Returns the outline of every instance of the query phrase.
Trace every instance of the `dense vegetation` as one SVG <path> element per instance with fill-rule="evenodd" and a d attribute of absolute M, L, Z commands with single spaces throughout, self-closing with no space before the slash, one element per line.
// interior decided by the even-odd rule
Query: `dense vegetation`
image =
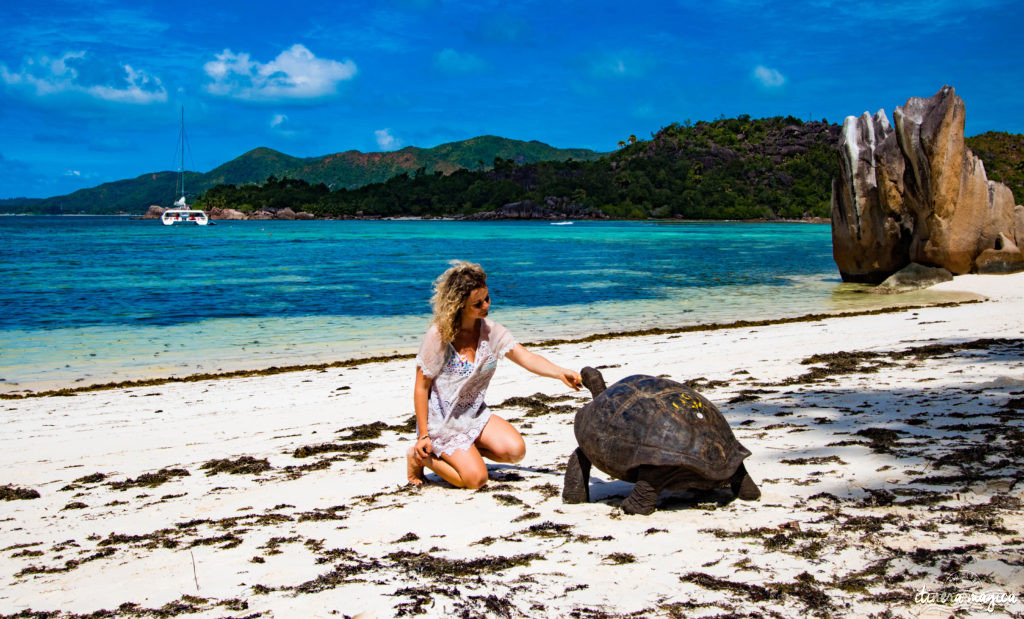
<path fill-rule="evenodd" d="M 321 216 L 465 215 L 492 210 L 511 202 L 531 200 L 541 203 L 552 197 L 579 207 L 596 207 L 612 218 L 679 217 L 692 219 L 828 217 L 832 177 L 836 176 L 838 126 L 822 122 L 804 122 L 792 117 L 757 119 L 743 117 L 706 122 L 671 124 L 647 140 L 632 140 L 619 151 L 595 161 L 549 161 L 521 164 L 497 157 L 488 171 L 461 169 L 447 175 L 420 168 L 411 174 L 401 173 L 382 183 L 331 191 L 323 184 L 311 185 L 299 179 L 272 179 L 260 187 L 223 185 L 209 190 L 198 203 L 205 208 L 228 207 L 245 211 L 286 206 Z"/>
<path fill-rule="evenodd" d="M 270 177 L 298 179 L 314 184 L 322 183 L 331 188 L 355 188 L 369 183 L 382 182 L 395 175 L 420 169 L 448 173 L 462 168 L 481 169 L 496 157 L 513 160 L 519 163 L 564 159 L 589 160 L 600 157 L 600 153 L 584 149 L 560 149 L 535 141 L 528 142 L 491 136 L 483 136 L 426 149 L 409 146 L 393 152 L 364 153 L 352 151 L 310 158 L 298 158 L 267 148 L 257 148 L 204 174 L 187 172 L 185 181 L 190 205 L 202 192 L 221 184 L 236 184 L 262 183 Z M 0 200 L 0 212 L 69 213 L 143 213 L 152 204 L 168 206 L 178 197 L 175 193 L 176 172 L 158 172 L 108 183 L 54 198 Z"/>
<path fill-rule="evenodd" d="M 1004 183 L 1011 189 L 1018 204 L 1024 203 L 1024 135 L 1001 132 L 989 132 L 965 139 L 965 143 L 984 162 L 988 179 Z"/>
<path fill-rule="evenodd" d="M 186 173 L 186 186 L 201 194 L 196 203 L 204 208 L 229 207 L 247 212 L 288 207 L 322 216 L 454 216 L 492 210 L 511 202 L 557 197 L 559 204 L 598 208 L 612 218 L 679 217 L 696 219 L 828 217 L 831 180 L 836 174 L 839 126 L 784 117 L 757 119 L 745 117 L 669 125 L 647 140 L 630 139 L 616 152 L 603 156 L 583 149 L 556 149 L 538 142 L 526 142 L 486 136 L 426 149 L 411 147 L 388 153 L 361 153 L 354 151 L 303 159 L 264 148 L 255 149 L 205 174 Z M 176 173 L 158 172 L 42 200 L 0 200 L 0 212 L 142 213 L 149 205 L 173 202 Z M 1024 135 L 992 132 L 965 139 L 968 146 L 983 160 L 989 178 L 1008 184 L 1018 202 L 1024 201 Z"/>

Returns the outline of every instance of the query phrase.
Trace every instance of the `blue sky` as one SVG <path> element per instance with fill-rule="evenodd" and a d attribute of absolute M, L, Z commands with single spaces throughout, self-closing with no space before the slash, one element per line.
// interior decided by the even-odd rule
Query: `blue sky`
<path fill-rule="evenodd" d="M 995 0 L 752 2 L 731 1 L 625 2 L 382 0 L 375 2 L 150 2 L 143 0 L 5 1 L 0 16 L 0 198 L 51 196 L 152 171 L 174 169 L 179 107 L 184 105 L 191 152 L 185 167 L 204 172 L 257 146 L 268 146 L 296 156 L 312 156 L 353 149 L 372 151 L 438 144 L 485 134 L 607 151 L 631 133 L 643 138 L 669 123 L 748 114 L 754 117 L 785 115 L 842 122 L 844 117 L 883 108 L 890 114 L 910 96 L 929 96 L 948 83 L 967 101 L 967 135 L 993 130 L 1024 133 L 1024 69 L 1015 40 L 1024 21 L 1023 3 Z"/>

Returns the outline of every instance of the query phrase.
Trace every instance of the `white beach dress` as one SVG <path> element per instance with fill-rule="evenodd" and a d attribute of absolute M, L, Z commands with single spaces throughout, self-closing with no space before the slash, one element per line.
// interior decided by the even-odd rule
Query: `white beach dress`
<path fill-rule="evenodd" d="M 486 390 L 497 366 L 497 361 L 511 351 L 517 342 L 505 327 L 488 319 L 481 319 L 482 323 L 474 361 L 458 353 L 451 343 L 442 342 L 438 328 L 432 324 L 426 334 L 416 359 L 417 365 L 425 376 L 433 379 L 428 400 L 428 430 L 434 454 L 447 455 L 457 450 L 469 448 L 479 436 L 491 415 L 484 401 Z"/>

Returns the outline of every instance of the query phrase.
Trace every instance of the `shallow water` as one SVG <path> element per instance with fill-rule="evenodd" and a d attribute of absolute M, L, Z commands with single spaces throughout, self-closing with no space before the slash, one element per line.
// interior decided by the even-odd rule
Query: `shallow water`
<path fill-rule="evenodd" d="M 157 221 L 109 217 L 0 217 L 0 391 L 5 391 L 337 360 L 371 355 L 414 352 L 427 325 L 432 281 L 454 257 L 479 262 L 487 269 L 493 303 L 491 315 L 524 342 L 621 330 L 762 319 L 959 299 L 928 291 L 896 296 L 860 295 L 863 286 L 842 284 L 832 259 L 830 226 L 799 224 L 592 222 L 558 225 L 542 222 L 362 221 L 222 221 L 211 227 L 164 227 Z"/>

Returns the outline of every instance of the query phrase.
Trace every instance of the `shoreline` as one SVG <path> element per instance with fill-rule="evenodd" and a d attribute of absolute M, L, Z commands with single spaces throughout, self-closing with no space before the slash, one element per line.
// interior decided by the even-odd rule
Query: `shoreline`
<path fill-rule="evenodd" d="M 769 219 L 765 218 L 739 219 L 708 219 L 648 218 L 636 219 L 614 218 L 498 218 L 474 219 L 465 217 L 429 216 L 346 216 L 344 217 L 314 217 L 310 219 L 279 219 L 275 218 L 265 219 L 252 218 L 240 219 L 210 218 L 211 221 L 258 221 L 263 223 L 273 221 L 441 221 L 464 222 L 494 222 L 505 223 L 517 221 L 532 222 L 556 222 L 561 221 L 584 222 L 641 222 L 664 223 L 716 223 L 813 224 L 822 225 L 831 223 L 828 218 L 814 217 Z M 158 218 L 146 219 L 145 214 L 115 213 L 0 213 L 0 217 L 4 216 L 21 217 L 106 217 L 156 221 Z"/>
<path fill-rule="evenodd" d="M 593 471 L 590 503 L 571 505 L 560 500 L 564 467 L 574 448 L 573 415 L 591 397 L 504 363 L 491 383 L 486 402 L 524 434 L 528 456 L 517 465 L 489 464 L 490 482 L 478 492 L 453 489 L 429 474 L 426 486 L 415 490 L 403 484 L 411 402 L 408 360 L 384 361 L 349 367 L 96 391 L 69 397 L 7 399 L 0 454 L 3 523 L 0 533 L 0 614 L 52 616 L 306 616 L 344 615 L 669 616 L 722 615 L 947 616 L 959 608 L 938 594 L 997 595 L 994 616 L 1018 616 L 1024 609 L 1024 502 L 1019 449 L 1024 423 L 1024 274 L 1006 276 L 965 276 L 939 286 L 986 296 L 990 301 L 795 322 L 536 345 L 539 352 L 561 366 L 599 366 L 609 384 L 631 374 L 665 375 L 690 384 L 723 412 L 738 440 L 753 453 L 744 463 L 763 493 L 759 501 L 733 501 L 728 491 L 665 492 L 651 516 L 628 516 L 619 507 L 633 486 Z"/>
<path fill-rule="evenodd" d="M 71 396 L 80 393 L 146 386 L 259 376 L 269 376 L 285 373 L 347 367 L 415 358 L 415 352 L 352 358 L 319 363 L 282 365 L 263 368 L 230 370 L 222 372 L 197 373 L 178 377 L 157 377 L 64 387 L 37 391 L 26 389 L 0 393 L 0 400 L 13 400 L 38 397 Z M 698 324 L 667 328 L 652 328 L 596 333 L 578 337 L 550 339 L 523 343 L 529 347 L 543 347 L 655 335 L 665 335 L 755 327 L 804 322 L 815 322 L 826 319 L 894 313 L 936 307 L 952 307 L 965 304 L 984 303 L 983 299 L 919 305 L 895 306 L 865 310 L 807 314 L 799 316 L 752 321 L 740 320 L 724 323 Z"/>

